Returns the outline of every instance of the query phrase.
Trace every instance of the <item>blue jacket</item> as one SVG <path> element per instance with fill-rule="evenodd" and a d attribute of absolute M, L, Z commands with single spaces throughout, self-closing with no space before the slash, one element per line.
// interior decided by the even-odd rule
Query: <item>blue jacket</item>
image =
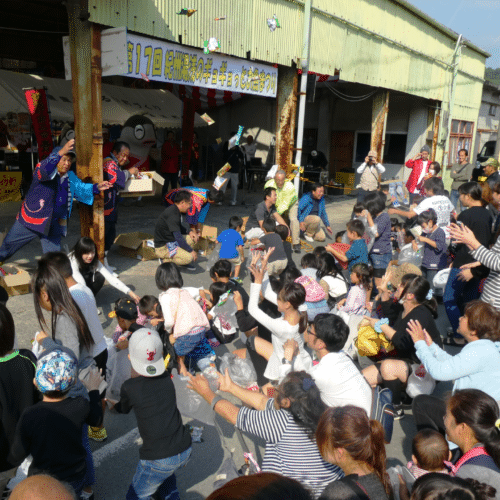
<path fill-rule="evenodd" d="M 112 222 L 117 222 L 117 211 L 116 209 L 118 201 L 118 194 L 119 190 L 123 190 L 125 188 L 125 184 L 129 177 L 129 171 L 122 171 L 115 156 L 111 153 L 109 157 L 105 158 L 103 168 L 103 179 L 113 184 L 113 187 L 105 191 L 104 192 L 104 211 L 105 221 Z"/>
<path fill-rule="evenodd" d="M 314 206 L 314 202 L 312 198 L 311 193 L 307 193 L 302 196 L 299 202 L 298 213 L 298 222 L 304 222 L 305 217 L 309 215 L 312 210 Z M 326 227 L 329 227 L 330 225 L 326 212 L 325 201 L 323 196 L 319 201 L 319 207 L 318 214 L 321 219 Z"/>
<path fill-rule="evenodd" d="M 33 179 L 17 217 L 18 221 L 24 226 L 33 231 L 40 234 L 47 235 L 50 230 L 54 208 L 55 198 L 60 180 L 57 169 L 57 165 L 60 159 L 58 152 L 60 148 L 56 148 L 51 154 L 36 166 L 33 175 Z M 92 205 L 94 200 L 94 194 L 98 193 L 97 185 L 86 183 L 80 180 L 75 173 L 70 170 L 68 174 L 71 200 L 70 200 L 67 218 L 70 218 L 73 199 L 76 199 L 81 202 L 88 205 Z"/>
<path fill-rule="evenodd" d="M 453 391 L 472 388 L 481 390 L 493 397 L 496 401 L 500 401 L 500 342 L 496 342 L 486 339 L 480 339 L 466 344 L 459 353 L 453 356 L 447 353 L 434 343 L 429 346 L 422 340 L 415 343 L 416 353 L 427 371 L 435 380 L 444 381 L 454 380 Z"/>

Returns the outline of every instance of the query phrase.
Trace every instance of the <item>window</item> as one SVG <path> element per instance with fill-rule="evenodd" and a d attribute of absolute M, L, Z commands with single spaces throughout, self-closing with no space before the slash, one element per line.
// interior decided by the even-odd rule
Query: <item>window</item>
<path fill-rule="evenodd" d="M 496 114 L 497 106 L 492 104 L 491 106 L 490 104 L 489 111 L 489 115 L 492 116 L 496 116 Z"/>
<path fill-rule="evenodd" d="M 449 163 L 454 163 L 458 162 L 458 152 L 462 149 L 466 149 L 470 157 L 473 138 L 473 132 L 474 126 L 473 122 L 469 122 L 457 120 L 452 120 L 449 148 Z"/>
<path fill-rule="evenodd" d="M 407 133 L 387 133 L 385 137 L 384 155 L 382 163 L 385 164 L 405 164 L 405 156 L 407 137 Z M 371 135 L 369 132 L 358 132 L 357 135 L 356 145 L 355 162 L 364 162 L 367 154 L 370 149 Z"/>

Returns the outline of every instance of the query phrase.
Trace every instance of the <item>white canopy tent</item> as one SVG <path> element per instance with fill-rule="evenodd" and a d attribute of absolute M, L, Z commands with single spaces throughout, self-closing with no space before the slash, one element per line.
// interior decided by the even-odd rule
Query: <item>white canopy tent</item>
<path fill-rule="evenodd" d="M 148 116 L 158 128 L 180 128 L 182 124 L 182 101 L 167 90 L 159 89 L 132 89 L 106 84 L 102 84 L 102 122 L 109 125 L 116 124 L 123 125 L 130 116 L 140 114 Z M 8 112 L 23 113 L 28 112 L 27 105 L 23 89 L 28 88 L 47 88 L 48 102 L 52 120 L 67 121 L 73 122 L 73 101 L 71 81 L 37 76 L 0 70 L 0 119 L 5 119 Z M 195 112 L 195 127 L 205 126 L 208 124 Z"/>

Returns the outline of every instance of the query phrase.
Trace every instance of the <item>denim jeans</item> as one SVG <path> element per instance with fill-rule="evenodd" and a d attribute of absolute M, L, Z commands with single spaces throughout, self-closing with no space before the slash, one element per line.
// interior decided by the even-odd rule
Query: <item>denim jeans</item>
<path fill-rule="evenodd" d="M 465 305 L 470 301 L 478 299 L 480 295 L 479 290 L 479 280 L 474 278 L 466 282 L 458 280 L 459 268 L 452 268 L 446 286 L 443 297 L 443 301 L 447 315 L 454 333 L 456 334 L 460 316 L 463 314 Z"/>
<path fill-rule="evenodd" d="M 126 495 L 126 500 L 146 500 L 151 498 L 156 493 L 155 497 L 164 500 L 176 500 L 180 499 L 179 492 L 176 483 L 175 471 L 180 468 L 186 465 L 191 455 L 192 448 L 190 447 L 178 455 L 163 459 L 155 460 L 140 460 L 131 484 Z"/>
<path fill-rule="evenodd" d="M 460 201 L 459 200 L 459 194 L 458 190 L 451 190 L 450 195 L 450 200 L 453 205 L 457 211 L 458 211 L 462 211 L 463 207 Z M 460 206 L 460 210 L 459 209 L 459 204 Z"/>
<path fill-rule="evenodd" d="M 436 275 L 440 270 L 436 269 L 430 269 L 422 267 L 421 266 L 422 275 L 429 283 L 431 287 L 435 292 L 435 289 L 433 283 L 434 278 Z"/>

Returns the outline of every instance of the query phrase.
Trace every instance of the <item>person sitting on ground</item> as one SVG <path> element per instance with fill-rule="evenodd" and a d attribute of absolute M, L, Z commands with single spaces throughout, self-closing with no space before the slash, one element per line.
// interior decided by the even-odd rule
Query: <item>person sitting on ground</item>
<path fill-rule="evenodd" d="M 154 237 L 155 252 L 156 256 L 166 262 L 172 262 L 177 265 L 183 266 L 188 270 L 193 270 L 197 269 L 191 263 L 196 262 L 198 255 L 194 248 L 198 242 L 199 236 L 197 232 L 193 230 L 188 234 L 181 221 L 181 214 L 185 214 L 191 206 L 191 194 L 187 191 L 181 190 L 176 195 L 174 204 L 165 209 L 159 218 L 155 226 Z M 186 234 L 185 239 L 183 234 Z"/>
<path fill-rule="evenodd" d="M 277 473 L 263 472 L 259 473 L 238 477 L 226 483 L 208 496 L 206 500 L 263 500 L 279 498 L 282 500 L 314 500 L 310 491 L 297 481 Z"/>
<path fill-rule="evenodd" d="M 305 253 L 301 259 L 300 266 L 301 267 L 300 271 L 302 275 L 310 277 L 315 280 L 317 279 L 318 265 L 317 258 L 315 253 Z"/>
<path fill-rule="evenodd" d="M 103 417 L 98 389 L 104 378 L 96 368 L 89 377 L 83 381 L 88 390 L 89 401 L 83 397 L 68 397 L 69 391 L 78 381 L 78 360 L 67 350 L 54 350 L 39 358 L 36 367 L 35 385 L 43 396 L 43 401 L 25 410 L 18 423 L 11 451 L 12 460 L 17 464 L 31 454 L 33 458 L 28 472 L 29 476 L 43 471 L 53 475 L 56 479 L 70 483 L 76 493 L 80 495 L 87 479 L 86 451 L 82 443 L 82 436 L 85 424 L 98 427 Z"/>
<path fill-rule="evenodd" d="M 411 320 L 418 320 L 427 331 L 434 342 L 440 347 L 442 346 L 441 336 L 435 322 L 437 315 L 437 302 L 432 296 L 430 284 L 422 276 L 414 276 L 404 287 L 401 283 L 397 290 L 394 298 L 403 302 L 403 309 L 394 323 L 393 327 L 389 326 L 387 319 L 380 320 L 364 316 L 370 323 L 372 327 L 377 327 L 394 346 L 395 352 L 380 354 L 376 358 L 382 362 L 366 367 L 362 373 L 373 388 L 380 383 L 392 391 L 395 415 L 395 419 L 404 418 L 404 411 L 402 405 L 402 392 L 403 386 L 407 381 L 410 374 L 410 367 L 412 363 L 420 363 L 413 341 L 407 330 Z"/>
<path fill-rule="evenodd" d="M 317 424 L 326 407 L 320 397 L 320 392 L 311 376 L 303 371 L 289 373 L 277 388 L 275 399 L 270 399 L 262 394 L 245 389 L 233 383 L 227 369 L 225 374 L 219 374 L 220 391 L 229 393 L 241 400 L 245 406 L 239 407 L 213 392 L 207 380 L 203 376 L 190 377 L 189 387 L 203 397 L 217 413 L 241 430 L 266 440 L 266 445 L 262 468 L 262 472 L 275 472 L 299 481 L 305 486 L 311 489 L 315 497 L 319 496 L 326 485 L 343 477 L 343 473 L 339 467 L 325 462 L 321 457 L 314 438 Z"/>
<path fill-rule="evenodd" d="M 311 191 L 303 195 L 299 202 L 298 213 L 298 217 L 300 229 L 304 234 L 305 239 L 310 242 L 317 241 L 325 241 L 326 237 L 324 231 L 319 227 L 322 221 L 328 233 L 333 234 L 326 211 L 324 195 L 324 188 L 322 184 L 318 183 L 313 183 Z"/>
<path fill-rule="evenodd" d="M 278 223 L 288 227 L 285 221 L 277 211 L 275 206 L 277 198 L 276 189 L 269 187 L 264 190 L 264 201 L 260 202 L 250 214 L 245 227 L 245 236 L 247 240 L 250 240 L 264 236 L 262 226 L 265 219 L 272 218 Z"/>
<path fill-rule="evenodd" d="M 231 277 L 232 271 L 232 267 L 230 261 L 226 259 L 220 259 L 210 268 L 209 273 L 210 277 L 213 282 L 223 282 L 228 284 L 228 288 L 233 292 L 237 291 L 241 294 L 245 308 L 248 308 L 249 296 L 245 289 L 243 288 L 242 284 L 232 278 Z"/>
<path fill-rule="evenodd" d="M 369 414 L 371 410 L 372 400 L 372 391 L 369 385 L 350 357 L 343 350 L 349 334 L 349 327 L 338 315 L 319 313 L 304 333 L 304 340 L 320 361 L 308 371 L 314 380 L 320 392 L 323 402 L 330 407 L 352 405 L 362 408 Z M 281 378 L 290 371 L 293 359 L 298 351 L 298 346 L 295 340 L 287 340 L 284 345 L 285 347 L 281 370 Z"/>
<path fill-rule="evenodd" d="M 287 258 L 287 267 L 296 267 L 295 263 L 292 256 L 292 247 L 291 243 L 287 240 L 289 233 L 288 227 L 280 224 L 275 226 L 275 231 L 280 237 L 283 243 L 284 250 Z"/>
<path fill-rule="evenodd" d="M 343 318 L 348 319 L 349 315 L 362 315 L 367 313 L 367 303 L 370 297 L 372 286 L 373 271 L 371 267 L 365 264 L 357 264 L 353 266 L 350 274 L 351 282 L 351 286 L 347 294 L 347 297 L 338 301 L 335 308 L 336 312 L 342 313 Z"/>
<path fill-rule="evenodd" d="M 465 389 L 455 391 L 449 398 L 446 405 L 446 412 L 444 422 L 448 440 L 457 445 L 463 454 L 453 466 L 453 475 L 463 478 L 472 478 L 485 483 L 496 489 L 498 498 L 500 487 L 500 414 L 498 404 L 492 397 L 477 389 Z"/>
<path fill-rule="evenodd" d="M 244 243 L 241 234 L 241 229 L 243 225 L 243 221 L 241 217 L 237 216 L 232 216 L 229 220 L 229 228 L 221 232 L 217 239 L 217 240 L 221 245 L 219 252 L 219 259 L 226 259 L 231 263 L 235 265 L 234 272 L 234 279 L 241 284 L 239 276 L 241 265 L 244 259 L 243 247 Z"/>
<path fill-rule="evenodd" d="M 481 390 L 496 400 L 500 400 L 500 388 L 498 383 L 500 372 L 500 313 L 489 304 L 481 301 L 472 301 L 466 305 L 464 315 L 460 318 L 458 331 L 468 342 L 461 351 L 453 356 L 444 351 L 432 341 L 421 325 L 413 321 L 408 324 L 408 332 L 415 343 L 416 353 L 427 371 L 436 381 L 454 381 L 453 390 L 473 388 Z M 438 397 L 427 395 L 418 395 L 413 402 L 413 412 L 418 429 L 428 427 L 444 432 L 443 421 L 445 410 L 444 401 Z"/>
<path fill-rule="evenodd" d="M 68 256 L 70 260 L 73 273 L 73 277 L 77 283 L 87 286 L 92 292 L 96 296 L 103 286 L 105 281 L 121 292 L 128 295 L 138 303 L 139 296 L 120 280 L 101 263 L 98 258 L 97 248 L 95 243 L 90 237 L 81 237 L 77 242 Z"/>
<path fill-rule="evenodd" d="M 333 254 L 334 257 L 343 262 L 348 262 L 348 270 L 350 273 L 355 265 L 361 263 L 368 265 L 369 261 L 368 256 L 368 251 L 365 239 L 364 240 L 365 228 L 362 222 L 357 219 L 352 219 L 346 223 L 348 237 L 351 245 L 345 254 L 337 250 L 334 246 L 330 245 L 326 246 L 327 251 Z"/>
<path fill-rule="evenodd" d="M 268 180 L 265 185 L 264 188 L 272 187 L 276 189 L 277 196 L 276 205 L 277 212 L 285 219 L 289 220 L 293 248 L 296 253 L 300 253 L 301 249 L 300 244 L 299 223 L 297 218 L 298 214 L 298 201 L 297 192 L 292 181 L 286 179 L 286 173 L 284 170 L 278 169 L 273 179 Z"/>
<path fill-rule="evenodd" d="M 412 443 L 412 459 L 407 465 L 407 469 L 415 480 L 428 473 L 435 472 L 446 474 L 451 473 L 446 464 L 451 458 L 451 453 L 449 449 L 448 443 L 442 434 L 432 429 L 423 429 L 414 436 Z"/>
<path fill-rule="evenodd" d="M 316 431 L 316 440 L 321 454 L 325 460 L 340 467 L 345 473 L 344 477 L 328 485 L 320 496 L 320 500 L 355 499 L 368 498 L 386 500 L 392 499 L 392 490 L 386 468 L 386 454 L 384 442 L 384 430 L 379 421 L 370 420 L 365 410 L 352 405 L 347 405 L 329 408 L 321 415 Z"/>
<path fill-rule="evenodd" d="M 33 384 L 33 380 L 36 370 L 36 358 L 30 350 L 22 349 L 15 349 L 15 324 L 11 313 L 4 305 L 0 304 L 0 472 L 8 471 L 19 464 L 9 461 L 8 457 L 14 438 L 17 423 L 23 411 L 38 402 L 39 396 Z"/>
<path fill-rule="evenodd" d="M 143 443 L 139 451 L 140 459 L 126 498 L 179 498 L 176 481 L 175 471 L 184 466 L 189 460 L 191 453 L 191 438 L 188 428 L 184 425 L 176 403 L 175 389 L 169 373 L 165 369 L 162 342 L 157 332 L 143 328 L 135 332 L 130 341 L 129 348 L 130 352 L 129 356 L 132 367 L 132 377 L 123 383 L 120 400 L 113 408 L 116 412 L 127 414 L 133 409 L 135 413 L 139 430 Z"/>
<path fill-rule="evenodd" d="M 287 266 L 288 262 L 281 237 L 275 232 L 276 226 L 274 219 L 269 218 L 263 222 L 262 227 L 265 235 L 260 238 L 260 242 L 265 245 L 265 251 L 269 251 L 272 247 L 274 250 L 269 256 L 267 268 L 269 276 L 279 276 L 281 273 Z"/>
<path fill-rule="evenodd" d="M 338 301 L 347 297 L 348 283 L 338 268 L 335 260 L 332 255 L 326 253 L 317 258 L 318 268 L 316 278 L 327 295 L 328 306 L 332 309 Z"/>

